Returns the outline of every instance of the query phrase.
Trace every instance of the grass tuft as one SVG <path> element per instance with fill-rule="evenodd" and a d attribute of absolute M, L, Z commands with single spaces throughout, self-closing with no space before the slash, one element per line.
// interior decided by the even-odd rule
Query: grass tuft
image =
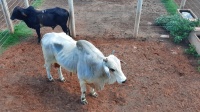
<path fill-rule="evenodd" d="M 161 1 L 165 7 L 168 13 L 172 15 L 177 13 L 178 5 L 173 1 L 175 0 L 161 0 Z"/>
<path fill-rule="evenodd" d="M 32 4 L 33 7 L 37 8 L 43 4 L 44 0 L 35 0 Z"/>
<path fill-rule="evenodd" d="M 31 29 L 27 27 L 25 23 L 23 22 L 18 23 L 20 24 L 15 25 L 14 30 L 14 34 L 12 34 L 7 30 L 0 32 L 1 33 L 0 38 L 1 40 L 2 38 L 0 53 L 1 53 L 9 47 L 18 43 L 22 40 L 32 35 L 33 33 Z M 5 36 L 7 37 L 4 37 Z"/>

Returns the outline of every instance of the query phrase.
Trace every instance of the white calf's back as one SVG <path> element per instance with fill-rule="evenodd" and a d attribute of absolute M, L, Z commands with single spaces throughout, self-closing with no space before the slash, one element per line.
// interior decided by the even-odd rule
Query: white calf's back
<path fill-rule="evenodd" d="M 41 41 L 42 46 L 46 46 L 50 45 L 54 43 L 62 44 L 70 48 L 70 46 L 73 47 L 77 46 L 76 45 L 76 41 L 74 40 L 69 36 L 64 33 L 56 33 L 52 32 L 54 33 L 46 33 L 43 37 Z"/>
<path fill-rule="evenodd" d="M 76 71 L 76 67 L 77 61 L 78 60 L 75 54 L 73 53 L 76 53 L 76 50 L 73 49 L 76 49 L 76 41 L 74 40 L 69 36 L 64 33 L 48 33 L 44 35 L 41 41 L 43 53 L 45 60 L 45 64 L 53 63 L 57 63 L 64 67 L 64 68 L 69 70 L 70 71 Z"/>

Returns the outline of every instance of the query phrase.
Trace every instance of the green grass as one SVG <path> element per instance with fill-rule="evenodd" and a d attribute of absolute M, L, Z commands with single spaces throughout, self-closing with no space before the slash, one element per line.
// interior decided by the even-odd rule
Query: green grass
<path fill-rule="evenodd" d="M 161 0 L 161 1 L 165 7 L 168 13 L 172 15 L 177 13 L 178 6 L 175 2 L 174 0 Z"/>
<path fill-rule="evenodd" d="M 21 22 L 17 24 L 14 27 L 14 32 L 15 33 L 11 34 L 8 29 L 3 31 L 0 31 L 0 54 L 6 49 L 9 47 L 18 43 L 22 40 L 29 37 L 33 34 L 33 30 L 32 29 L 27 27 L 27 25 L 23 22 Z M 35 0 L 31 5 L 35 7 L 36 8 L 42 5 L 42 4 L 44 0 Z"/>
<path fill-rule="evenodd" d="M 43 4 L 44 0 L 36 0 L 32 3 L 32 7 L 33 5 L 36 9 L 37 8 Z"/>
<path fill-rule="evenodd" d="M 5 49 L 10 46 L 13 45 L 14 45 L 20 42 L 22 39 L 27 38 L 27 37 L 32 35 L 33 33 L 31 29 L 27 27 L 25 23 L 23 22 L 18 23 L 20 24 L 15 25 L 14 30 L 14 32 L 16 33 L 12 34 L 8 32 L 10 31 L 6 30 L 2 32 L 1 31 L 2 35 L 1 34 L 0 38 L 3 38 L 5 36 L 7 37 L 4 39 L 4 43 L 3 46 L 0 46 L 4 49 Z"/>
<path fill-rule="evenodd" d="M 32 29 L 28 28 L 24 22 L 20 22 L 20 23 L 14 26 L 14 32 L 13 34 L 8 31 L 10 30 L 5 30 L 0 32 L 1 36 L 0 34 L 0 41 L 1 39 L 0 46 L 0 54 L 4 51 L 9 47 L 18 43 L 22 40 L 26 38 L 31 36 L 33 34 Z"/>

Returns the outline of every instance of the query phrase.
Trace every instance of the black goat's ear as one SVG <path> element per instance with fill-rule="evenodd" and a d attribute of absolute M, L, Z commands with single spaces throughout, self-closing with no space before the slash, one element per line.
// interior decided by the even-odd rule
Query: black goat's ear
<path fill-rule="evenodd" d="M 22 15 L 26 17 L 28 16 L 23 12 L 22 11 Z"/>
<path fill-rule="evenodd" d="M 26 15 L 25 12 L 22 10 L 20 10 L 21 14 L 26 17 L 27 17 L 27 13 Z"/>

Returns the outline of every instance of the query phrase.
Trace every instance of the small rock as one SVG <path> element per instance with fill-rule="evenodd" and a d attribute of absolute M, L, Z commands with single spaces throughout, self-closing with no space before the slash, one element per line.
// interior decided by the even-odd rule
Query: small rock
<path fill-rule="evenodd" d="M 169 38 L 169 35 L 161 35 L 160 38 Z"/>

